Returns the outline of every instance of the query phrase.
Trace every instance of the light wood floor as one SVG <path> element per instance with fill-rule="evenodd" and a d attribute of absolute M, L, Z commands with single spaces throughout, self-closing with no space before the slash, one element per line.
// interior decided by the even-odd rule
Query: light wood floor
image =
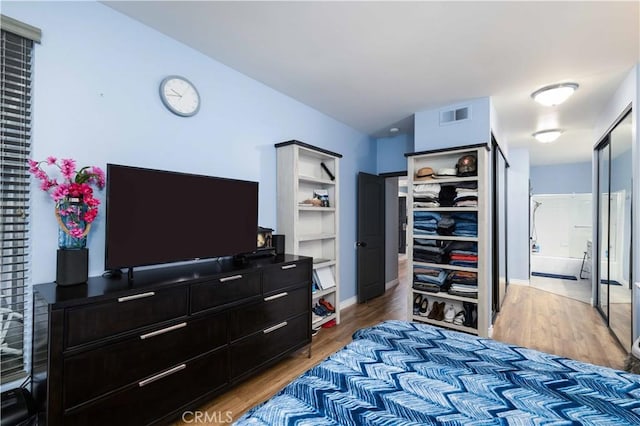
<path fill-rule="evenodd" d="M 494 325 L 493 337 L 498 340 L 601 365 L 617 368 L 623 368 L 625 354 L 615 341 L 597 313 L 590 305 L 526 286 L 510 285 L 503 308 Z M 384 295 L 364 304 L 352 306 L 342 311 L 341 325 L 328 329 L 322 329 L 312 342 L 312 357 L 308 359 L 306 350 L 300 351 L 264 372 L 240 384 L 226 393 L 217 397 L 200 410 L 209 413 L 209 417 L 226 419 L 227 413 L 235 420 L 250 408 L 269 398 L 302 373 L 351 341 L 351 336 L 357 329 L 369 326 L 388 319 L 405 319 L 408 305 L 406 293 L 407 285 L 402 285 L 403 277 L 401 283 L 388 290 Z M 186 419 L 191 423 L 178 422 L 174 425 L 194 424 L 192 415 Z"/>

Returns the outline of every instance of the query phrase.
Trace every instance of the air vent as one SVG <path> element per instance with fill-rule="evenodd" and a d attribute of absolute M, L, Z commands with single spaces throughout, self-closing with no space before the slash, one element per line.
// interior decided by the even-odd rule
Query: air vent
<path fill-rule="evenodd" d="M 457 107 L 453 109 L 445 110 L 440 111 L 440 125 L 446 125 L 470 119 L 471 117 L 471 106 L 464 106 L 462 107 Z"/>

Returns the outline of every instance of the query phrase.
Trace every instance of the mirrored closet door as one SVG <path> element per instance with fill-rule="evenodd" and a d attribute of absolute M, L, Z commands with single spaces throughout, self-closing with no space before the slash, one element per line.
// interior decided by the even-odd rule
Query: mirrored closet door
<path fill-rule="evenodd" d="M 630 350 L 632 335 L 631 325 L 632 299 L 631 215 L 632 185 L 632 118 L 629 111 L 614 127 L 597 147 L 598 169 L 598 259 L 596 263 L 599 270 L 599 279 L 597 295 L 597 306 L 613 332 L 625 349 Z"/>

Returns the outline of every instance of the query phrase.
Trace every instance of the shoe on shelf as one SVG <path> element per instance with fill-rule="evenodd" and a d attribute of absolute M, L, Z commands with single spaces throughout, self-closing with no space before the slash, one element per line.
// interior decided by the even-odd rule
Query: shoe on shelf
<path fill-rule="evenodd" d="M 429 313 L 428 309 L 429 303 L 428 305 L 428 300 L 425 296 L 421 301 L 420 305 L 418 315 L 423 316 L 427 316 Z"/>
<path fill-rule="evenodd" d="M 413 305 L 413 313 L 414 315 L 418 315 L 420 310 L 420 307 L 422 302 L 423 296 L 420 294 L 416 294 L 414 298 Z"/>
<path fill-rule="evenodd" d="M 475 305 L 473 306 L 472 317 L 472 323 L 471 327 L 476 328 L 476 330 L 478 326 L 477 323 L 477 306 Z"/>
<path fill-rule="evenodd" d="M 431 311 L 428 316 L 429 319 L 432 319 L 441 321 L 444 317 L 444 312 L 445 302 L 433 302 Z"/>
<path fill-rule="evenodd" d="M 321 328 L 313 328 L 312 327 L 311 332 L 312 337 L 314 337 L 319 333 L 320 329 Z"/>
<path fill-rule="evenodd" d="M 323 298 L 321 298 L 318 303 L 325 308 L 326 308 L 329 313 L 334 313 L 335 311 L 335 309 L 333 305 L 329 302 Z"/>
<path fill-rule="evenodd" d="M 454 319 L 455 315 L 455 310 L 453 306 L 454 305 L 448 304 L 444 312 L 444 321 L 450 323 L 452 323 Z"/>
<path fill-rule="evenodd" d="M 456 314 L 453 320 L 453 324 L 458 325 L 463 325 L 465 321 L 465 314 L 464 310 L 462 310 L 457 313 Z"/>
<path fill-rule="evenodd" d="M 323 328 L 330 328 L 336 325 L 337 324 L 335 319 L 331 319 L 331 320 L 326 322 L 326 323 L 321 326 Z"/>
<path fill-rule="evenodd" d="M 438 311 L 434 319 L 438 321 L 443 321 L 445 316 L 444 314 L 445 306 L 445 302 L 440 302 L 440 304 L 438 308 Z"/>
<path fill-rule="evenodd" d="M 322 306 L 318 304 L 317 304 L 313 307 L 312 311 L 316 314 L 322 317 L 326 316 L 328 315 L 328 311 Z"/>
<path fill-rule="evenodd" d="M 312 324 L 322 320 L 323 317 L 319 315 L 318 315 L 314 312 L 312 312 Z"/>
<path fill-rule="evenodd" d="M 473 322 L 472 318 L 474 306 L 474 304 L 470 302 L 463 302 L 463 306 L 465 317 L 465 319 L 463 325 L 467 327 L 473 327 Z"/>

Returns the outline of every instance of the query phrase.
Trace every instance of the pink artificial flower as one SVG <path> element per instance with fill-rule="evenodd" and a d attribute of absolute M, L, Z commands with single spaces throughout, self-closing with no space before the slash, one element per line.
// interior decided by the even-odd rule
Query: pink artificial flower
<path fill-rule="evenodd" d="M 47 157 L 46 161 L 48 165 L 54 165 L 56 163 L 57 159 L 56 157 L 50 156 L 48 157 Z"/>
<path fill-rule="evenodd" d="M 42 181 L 46 181 L 48 178 L 46 174 L 42 169 L 38 168 L 34 173 L 35 177 Z"/>
<path fill-rule="evenodd" d="M 66 178 L 65 179 L 71 180 L 73 179 L 73 175 L 75 172 L 76 165 L 74 160 L 70 159 L 62 159 L 62 165 L 60 166 L 62 175 Z"/>
<path fill-rule="evenodd" d="M 105 174 L 103 170 L 98 167 L 94 166 L 91 170 L 91 173 L 95 176 L 91 179 L 95 182 L 99 189 L 100 189 L 104 188 L 105 184 Z"/>
<path fill-rule="evenodd" d="M 84 213 L 83 219 L 88 223 L 92 223 L 95 219 L 97 215 L 98 212 L 97 209 L 91 209 Z"/>
<path fill-rule="evenodd" d="M 38 169 L 39 163 L 31 159 L 28 159 L 29 168 L 29 172 L 31 173 L 35 173 Z"/>
<path fill-rule="evenodd" d="M 83 236 L 84 230 L 81 229 L 76 227 L 71 227 L 73 228 L 69 229 L 69 233 L 74 237 L 76 238 L 80 238 Z"/>

